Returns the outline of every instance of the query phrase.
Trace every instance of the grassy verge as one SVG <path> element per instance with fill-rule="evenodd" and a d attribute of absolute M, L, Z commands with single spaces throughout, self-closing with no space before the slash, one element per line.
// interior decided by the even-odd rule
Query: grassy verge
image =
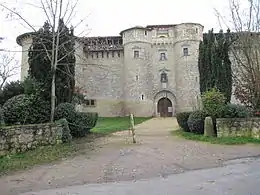
<path fill-rule="evenodd" d="M 112 133 L 117 131 L 126 130 L 129 128 L 129 117 L 117 117 L 113 118 L 99 118 L 96 127 L 92 131 L 93 133 L 86 137 L 79 139 L 73 140 L 71 144 L 62 144 L 50 146 L 42 146 L 35 149 L 24 152 L 25 153 L 16 154 L 0 157 L 0 175 L 3 175 L 12 172 L 26 169 L 32 167 L 36 165 L 49 163 L 51 162 L 60 160 L 67 157 L 87 152 L 95 147 L 94 140 L 98 137 L 103 136 L 109 133 Z M 151 118 L 137 117 L 135 119 L 135 124 L 139 124 Z"/>
<path fill-rule="evenodd" d="M 58 144 L 60 145 L 49 146 L 45 146 L 39 147 L 33 150 L 28 151 L 23 153 L 10 155 L 6 156 L 0 157 L 0 175 L 1 175 L 14 171 L 19 170 L 23 170 L 38 164 L 48 163 L 49 162 L 58 160 L 64 157 L 72 155 L 76 150 L 76 148 L 74 144 Z"/>
<path fill-rule="evenodd" d="M 176 131 L 172 131 L 172 134 L 176 136 L 182 137 L 188 140 L 192 140 L 197 141 L 206 142 L 214 144 L 231 145 L 247 144 L 250 143 L 256 144 L 260 144 L 260 140 L 252 138 L 244 137 L 223 137 L 219 138 L 215 137 L 205 137 L 205 136 L 192 133 L 188 132 L 185 132 L 181 130 L 174 130 Z"/>
<path fill-rule="evenodd" d="M 121 131 L 129 129 L 130 125 L 129 117 L 111 117 L 104 118 L 100 117 L 98 120 L 96 127 L 93 129 L 92 130 L 93 133 L 99 133 L 106 134 L 113 133 L 117 131 Z M 135 117 L 135 123 L 136 125 L 141 123 L 149 119 L 151 119 L 147 117 Z"/>

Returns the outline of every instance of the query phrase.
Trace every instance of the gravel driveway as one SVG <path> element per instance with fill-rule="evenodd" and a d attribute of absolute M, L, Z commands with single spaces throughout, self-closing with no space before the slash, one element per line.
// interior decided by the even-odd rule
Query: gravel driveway
<path fill-rule="evenodd" d="M 175 118 L 155 118 L 136 126 L 137 144 L 131 144 L 131 140 L 128 136 L 128 131 L 116 133 L 109 137 L 101 138 L 100 145 L 97 150 L 69 159 L 65 159 L 61 162 L 56 164 L 37 166 L 29 170 L 0 178 L 0 183 L 1 195 L 13 195 L 26 192 L 33 191 L 91 183 L 100 183 L 120 181 L 135 180 L 159 176 L 166 178 L 168 175 L 187 171 L 191 170 L 221 166 L 226 160 L 260 155 L 260 147 L 256 145 L 251 145 L 229 146 L 209 144 L 185 140 L 171 135 L 170 132 L 178 127 L 177 123 Z"/>

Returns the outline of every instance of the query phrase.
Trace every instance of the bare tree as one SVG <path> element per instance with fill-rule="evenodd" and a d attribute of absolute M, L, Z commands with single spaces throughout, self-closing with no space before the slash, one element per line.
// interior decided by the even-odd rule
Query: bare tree
<path fill-rule="evenodd" d="M 44 15 L 50 26 L 52 34 L 52 49 L 48 51 L 44 44 L 46 40 L 42 40 L 42 43 L 48 58 L 51 64 L 52 77 L 51 90 L 51 114 L 50 119 L 52 123 L 54 119 L 54 115 L 56 96 L 56 90 L 55 92 L 56 82 L 55 84 L 56 76 L 57 66 L 59 62 L 67 56 L 62 56 L 59 60 L 58 56 L 60 50 L 64 45 L 66 43 L 59 43 L 60 39 L 61 33 L 64 29 L 59 28 L 59 23 L 62 19 L 67 26 L 72 20 L 75 15 L 77 6 L 78 4 L 78 0 L 39 0 L 38 5 L 37 3 L 31 4 L 34 9 L 39 9 Z M 14 8 L 8 7 L 8 4 L 0 3 L 0 7 L 1 7 L 8 11 L 13 16 L 15 16 L 22 21 L 23 25 L 29 27 L 33 32 L 37 32 L 37 29 L 31 24 L 29 20 L 28 20 Z M 74 26 L 77 26 L 83 22 L 83 20 L 80 20 L 80 22 Z M 68 51 L 68 56 L 73 51 Z"/>
<path fill-rule="evenodd" d="M 234 42 L 233 47 L 231 47 L 230 55 L 232 63 L 234 88 L 235 88 L 234 93 L 235 96 L 240 102 L 245 104 L 254 108 L 260 108 L 260 45 L 260 0 L 248 0 L 244 1 L 236 0 L 229 0 L 229 9 L 230 17 L 225 17 L 219 13 L 221 12 L 216 11 L 219 21 L 225 25 L 234 32 L 233 34 Z"/>
<path fill-rule="evenodd" d="M 2 89 L 2 88 L 7 81 L 9 79 L 14 76 L 18 74 L 19 67 L 18 62 L 15 58 L 15 55 L 11 55 L 13 56 L 6 54 L 0 54 L 0 89 Z"/>

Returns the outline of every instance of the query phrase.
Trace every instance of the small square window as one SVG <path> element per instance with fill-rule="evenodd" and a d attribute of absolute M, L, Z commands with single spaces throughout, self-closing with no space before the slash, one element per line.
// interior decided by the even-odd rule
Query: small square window
<path fill-rule="evenodd" d="M 96 104 L 96 100 L 92 99 L 88 99 L 84 100 L 85 105 L 88 106 L 95 106 Z"/>
<path fill-rule="evenodd" d="M 166 60 L 166 53 L 162 52 L 164 53 L 160 53 L 160 61 L 162 61 Z"/>
<path fill-rule="evenodd" d="M 134 53 L 134 58 L 139 58 L 139 51 L 135 50 Z"/>
<path fill-rule="evenodd" d="M 93 106 L 95 105 L 95 100 L 90 100 L 90 105 Z"/>
<path fill-rule="evenodd" d="M 189 55 L 188 48 L 183 48 L 183 54 L 184 56 L 188 56 Z"/>

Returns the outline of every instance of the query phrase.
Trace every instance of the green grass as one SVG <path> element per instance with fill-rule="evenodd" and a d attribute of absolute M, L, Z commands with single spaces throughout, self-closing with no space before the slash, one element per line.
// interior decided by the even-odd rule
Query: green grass
<path fill-rule="evenodd" d="M 59 145 L 49 146 L 43 146 L 36 148 L 37 149 L 27 151 L 23 153 L 16 154 L 0 157 L 0 175 L 19 170 L 23 170 L 27 168 L 29 168 L 35 165 L 40 164 L 47 163 L 58 160 L 64 157 L 72 155 L 76 150 L 76 148 L 74 144 L 57 144 Z"/>
<path fill-rule="evenodd" d="M 93 142 L 95 138 L 111 133 L 118 131 L 127 130 L 129 127 L 129 117 L 116 117 L 112 118 L 99 118 L 96 127 L 91 131 L 94 133 L 89 134 L 89 136 L 82 138 L 78 139 L 74 139 L 71 144 L 61 144 L 50 146 L 42 146 L 35 148 L 37 149 L 27 151 L 23 153 L 9 155 L 0 157 L 0 175 L 8 174 L 8 173 L 29 168 L 30 168 L 36 165 L 50 163 L 54 161 L 57 161 L 70 156 L 76 155 L 81 153 L 85 155 L 88 151 L 93 149 L 95 146 L 94 142 Z M 149 119 L 144 117 L 135 117 L 135 124 L 139 124 Z"/>
<path fill-rule="evenodd" d="M 121 131 L 129 129 L 130 125 L 130 122 L 129 117 L 108 117 L 106 118 L 100 117 L 97 122 L 96 128 L 92 129 L 92 132 L 97 133 L 106 134 L 113 133 L 117 131 Z M 147 117 L 136 117 L 134 118 L 135 122 L 135 125 L 139 124 L 151 118 Z"/>
<path fill-rule="evenodd" d="M 200 135 L 188 132 L 184 132 L 183 130 L 176 130 L 172 131 L 172 133 L 173 135 L 178 136 L 184 138 L 188 140 L 192 140 L 196 141 L 207 142 L 213 144 L 232 145 L 246 144 L 250 143 L 255 144 L 260 144 L 260 140 L 259 139 L 244 137 L 219 137 L 221 138 L 213 137 L 205 137 L 204 135 Z"/>

